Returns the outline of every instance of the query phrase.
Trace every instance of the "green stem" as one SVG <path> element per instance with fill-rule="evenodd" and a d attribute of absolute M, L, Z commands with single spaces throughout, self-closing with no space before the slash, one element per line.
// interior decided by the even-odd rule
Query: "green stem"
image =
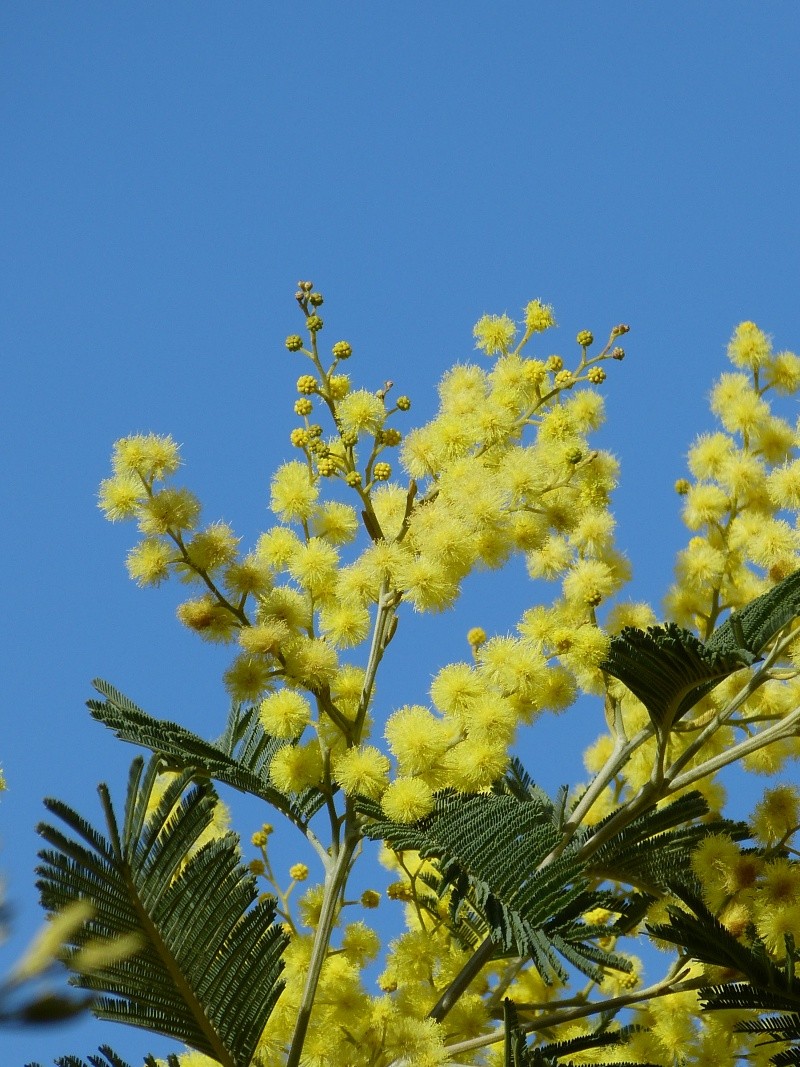
<path fill-rule="evenodd" d="M 340 900 L 350 871 L 351 864 L 361 837 L 352 829 L 348 833 L 334 865 L 326 874 L 322 906 L 313 944 L 310 962 L 291 1045 L 285 1067 L 298 1067 L 309 1025 L 322 968 L 326 958 L 335 921 L 338 913 Z"/>

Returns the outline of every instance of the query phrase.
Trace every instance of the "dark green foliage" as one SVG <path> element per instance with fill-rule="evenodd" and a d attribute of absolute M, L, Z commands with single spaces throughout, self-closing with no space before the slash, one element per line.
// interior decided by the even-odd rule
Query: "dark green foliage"
<path fill-rule="evenodd" d="M 531 1047 L 527 1044 L 524 1030 L 520 1024 L 516 1008 L 511 1000 L 505 1000 L 503 1005 L 505 1030 L 504 1067 L 571 1067 L 571 1061 L 564 1063 L 564 1057 L 594 1049 L 605 1048 L 625 1043 L 633 1028 L 624 1028 L 613 1031 L 603 1029 L 571 1039 Z M 660 1067 L 653 1064 L 627 1063 L 615 1060 L 612 1067 Z M 611 1067 L 611 1064 L 593 1060 L 597 1067 Z"/>
<path fill-rule="evenodd" d="M 269 784 L 269 767 L 275 753 L 288 742 L 268 736 L 261 727 L 257 709 L 233 705 L 225 731 L 216 742 L 209 742 L 183 727 L 172 722 L 153 718 L 108 683 L 96 678 L 93 685 L 107 699 L 103 701 L 89 700 L 87 704 L 93 717 L 112 729 L 120 739 L 145 747 L 162 756 L 172 769 L 193 769 L 195 777 L 206 776 L 265 800 L 303 829 L 324 801 L 317 791 L 308 790 L 298 797 L 288 797 Z"/>
<path fill-rule="evenodd" d="M 742 840 L 752 836 L 746 823 L 721 820 L 699 822 L 708 814 L 707 802 L 696 790 L 658 808 L 651 808 L 620 830 L 596 851 L 591 860 L 591 870 L 598 875 L 624 882 L 656 895 L 671 891 L 677 883 L 691 889 L 697 885 L 689 860 L 691 853 L 708 834 L 723 832 L 734 840 Z M 601 835 L 605 826 L 615 817 L 612 813 L 594 828 L 594 834 Z"/>
<path fill-rule="evenodd" d="M 740 610 L 735 612 L 712 633 L 707 642 L 707 647 L 713 651 L 725 653 L 742 648 L 755 657 L 760 656 L 780 630 L 800 615 L 800 569 L 781 581 L 771 590 L 757 598 Z"/>
<path fill-rule="evenodd" d="M 109 1047 L 104 1045 L 99 1048 L 99 1055 L 90 1055 L 86 1061 L 74 1056 L 62 1057 L 55 1061 L 56 1067 L 132 1067 Z M 180 1067 L 179 1058 L 171 1053 L 166 1060 L 167 1067 Z M 149 1055 L 144 1058 L 143 1067 L 159 1067 L 158 1062 L 153 1056 Z M 41 1067 L 35 1063 L 30 1063 L 25 1067 Z"/>
<path fill-rule="evenodd" d="M 611 639 L 606 658 L 600 665 L 603 670 L 622 681 L 646 707 L 657 733 L 662 736 L 708 692 L 735 671 L 752 664 L 756 657 L 742 649 L 734 649 L 725 652 L 713 651 L 689 631 L 671 623 L 664 626 L 649 627 L 646 631 L 628 626 Z"/>
<path fill-rule="evenodd" d="M 800 571 L 797 571 L 741 610 L 732 614 L 703 644 L 694 634 L 672 623 L 643 630 L 629 626 L 612 638 L 607 655 L 600 667 L 621 681 L 645 704 L 658 736 L 666 736 L 673 725 L 718 684 L 735 671 L 753 665 L 776 634 L 800 614 Z"/>
<path fill-rule="evenodd" d="M 787 936 L 785 960 L 782 967 L 771 959 L 762 942 L 755 937 L 747 944 L 737 940 L 695 896 L 676 886 L 676 894 L 688 908 L 668 907 L 670 922 L 648 928 L 653 935 L 676 944 L 695 959 L 728 969 L 738 979 L 725 984 L 706 987 L 699 992 L 704 1011 L 734 1010 L 739 1011 L 750 1010 L 764 1013 L 760 1018 L 739 1022 L 734 1029 L 739 1032 L 763 1034 L 766 1041 L 793 1042 L 792 1047 L 777 1053 L 770 1061 L 778 1067 L 800 1064 L 800 978 L 794 974 L 800 955 L 792 938 Z"/>
<path fill-rule="evenodd" d="M 99 1055 L 90 1055 L 86 1061 L 74 1056 L 62 1057 L 55 1061 L 56 1067 L 132 1067 L 109 1047 L 104 1045 L 99 1048 Z M 174 1054 L 170 1054 L 166 1059 L 166 1067 L 180 1067 L 179 1058 Z M 143 1067 L 159 1067 L 158 1062 L 153 1056 L 147 1055 L 143 1062 Z M 35 1063 L 30 1063 L 25 1067 L 41 1067 Z"/>
<path fill-rule="evenodd" d="M 361 810 L 372 817 L 365 833 L 376 839 L 383 839 L 395 850 L 414 849 L 424 857 L 437 859 L 441 877 L 440 894 L 451 888 L 451 920 L 465 941 L 474 940 L 465 936 L 464 923 L 478 935 L 483 919 L 495 945 L 505 954 L 529 956 L 546 981 L 568 976 L 558 956 L 598 979 L 604 967 L 628 970 L 628 961 L 593 944 L 591 938 L 608 936 L 608 928 L 590 927 L 579 918 L 584 911 L 608 902 L 608 895 L 590 891 L 583 876 L 583 865 L 577 855 L 578 839 L 538 872 L 537 868 L 559 843 L 556 808 L 539 792 L 522 801 L 510 795 L 494 794 L 471 796 L 440 794 L 433 814 L 411 827 L 393 823 L 383 816 L 378 806 L 365 803 Z"/>
<path fill-rule="evenodd" d="M 224 1067 L 246 1067 L 283 986 L 279 979 L 286 936 L 275 922 L 272 903 L 255 903 L 255 880 L 241 863 L 237 838 L 230 833 L 198 847 L 198 841 L 212 820 L 218 798 L 209 782 L 192 783 L 189 773 L 179 774 L 168 784 L 153 812 L 146 813 L 161 763 L 154 757 L 147 767 L 139 757 L 132 765 L 121 832 L 105 785 L 99 788 L 107 822 L 108 840 L 63 803 L 48 799 L 45 806 L 67 826 L 67 833 L 44 823 L 37 829 L 51 847 L 40 852 L 39 887 L 44 908 L 53 912 L 80 898 L 92 902 L 95 915 L 74 938 L 65 960 L 72 963 L 80 946 L 90 940 L 136 933 L 142 947 L 127 958 L 93 973 L 75 973 L 72 983 L 98 995 L 92 1008 L 96 1015 L 170 1036 L 217 1059 Z"/>

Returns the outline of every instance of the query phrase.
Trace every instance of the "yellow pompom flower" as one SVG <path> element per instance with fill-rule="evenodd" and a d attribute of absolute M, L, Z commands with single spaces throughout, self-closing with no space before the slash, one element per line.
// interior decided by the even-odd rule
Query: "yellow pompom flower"
<path fill-rule="evenodd" d="M 341 429 L 345 432 L 377 434 L 386 419 L 386 410 L 382 399 L 374 393 L 362 389 L 351 392 L 340 401 L 337 407 L 337 413 Z"/>
<path fill-rule="evenodd" d="M 178 606 L 176 613 L 180 621 L 190 629 L 197 633 L 205 640 L 216 642 L 230 642 L 239 628 L 240 624 L 230 611 L 209 594 L 196 599 L 189 600 Z"/>
<path fill-rule="evenodd" d="M 421 778 L 410 776 L 398 778 L 388 786 L 381 800 L 381 807 L 385 815 L 393 821 L 405 824 L 415 822 L 429 814 L 433 810 L 434 804 L 433 790 Z"/>
<path fill-rule="evenodd" d="M 234 700 L 242 702 L 249 702 L 258 700 L 269 685 L 270 677 L 270 668 L 261 658 L 244 654 L 236 658 L 224 674 L 223 679 L 229 693 Z"/>
<path fill-rule="evenodd" d="M 616 581 L 612 570 L 605 561 L 593 559 L 577 560 L 563 580 L 562 586 L 565 599 L 570 603 L 577 605 L 597 606 L 601 601 L 607 599 L 616 589 Z"/>
<path fill-rule="evenodd" d="M 403 560 L 398 569 L 397 584 L 404 590 L 405 598 L 419 612 L 435 612 L 442 611 L 451 606 L 458 596 L 459 589 L 458 578 L 453 579 L 443 568 L 440 561 L 427 555 Z"/>
<path fill-rule="evenodd" d="M 314 596 L 330 594 L 336 581 L 336 570 L 339 558 L 338 552 L 331 544 L 318 537 L 313 537 L 305 545 L 301 544 L 287 564 L 287 568 L 292 577 L 306 590 Z"/>
<path fill-rule="evenodd" d="M 272 589 L 261 599 L 258 615 L 259 621 L 268 622 L 276 619 L 281 620 L 293 631 L 310 626 L 310 614 L 307 598 L 297 590 L 287 586 L 277 586 Z"/>
<path fill-rule="evenodd" d="M 777 392 L 785 395 L 789 395 L 797 391 L 800 386 L 800 358 L 794 353 L 785 351 L 777 354 L 773 359 L 771 367 L 770 380 Z"/>
<path fill-rule="evenodd" d="M 372 799 L 378 799 L 387 788 L 390 763 L 386 756 L 373 746 L 351 747 L 335 761 L 333 775 L 334 779 L 348 795 L 362 795 Z"/>
<path fill-rule="evenodd" d="M 295 690 L 285 688 L 268 695 L 259 706 L 260 721 L 266 733 L 277 738 L 292 739 L 299 737 L 311 720 L 311 708 L 306 698 Z"/>
<path fill-rule="evenodd" d="M 176 472 L 180 464 L 179 447 L 171 437 L 152 434 L 144 434 L 122 438 L 115 443 L 112 458 L 112 464 L 116 473 L 135 473 L 148 480 L 161 480 Z"/>
<path fill-rule="evenodd" d="M 308 877 L 309 873 L 309 869 L 307 865 L 303 863 L 296 863 L 289 868 L 289 874 L 291 879 L 296 882 L 304 882 Z"/>
<path fill-rule="evenodd" d="M 298 636 L 286 645 L 284 650 L 286 677 L 314 690 L 330 683 L 336 673 L 338 662 L 335 650 L 326 640 Z"/>
<path fill-rule="evenodd" d="M 341 948 L 347 960 L 356 967 L 362 968 L 376 957 L 381 947 L 380 939 L 377 933 L 360 920 L 349 924 L 345 927 L 341 941 Z"/>
<path fill-rule="evenodd" d="M 516 327 L 513 321 L 505 314 L 501 316 L 487 315 L 482 316 L 473 328 L 473 334 L 476 340 L 476 347 L 487 355 L 506 354 L 512 346 L 516 333 Z"/>
<path fill-rule="evenodd" d="M 757 371 L 769 363 L 772 352 L 770 338 L 752 322 L 746 320 L 737 326 L 728 345 L 727 353 L 730 360 L 735 366 Z"/>
<path fill-rule="evenodd" d="M 447 785 L 463 792 L 478 792 L 489 788 L 503 775 L 510 759 L 502 735 L 493 737 L 482 732 L 479 736 L 469 736 L 454 747 L 448 752 L 445 760 Z"/>
<path fill-rule="evenodd" d="M 475 700 L 479 699 L 486 691 L 485 683 L 475 669 L 467 663 L 455 663 L 442 668 L 433 679 L 430 690 L 431 699 L 439 710 L 461 721 Z"/>
<path fill-rule="evenodd" d="M 321 632 L 332 644 L 339 648 L 353 647 L 364 641 L 369 632 L 371 619 L 368 610 L 358 603 L 342 602 L 334 599 L 320 610 L 319 619 Z"/>
<path fill-rule="evenodd" d="M 317 537 L 322 538 L 334 545 L 342 545 L 351 542 L 355 537 L 359 528 L 359 521 L 355 509 L 349 505 L 333 500 L 322 505 L 314 511 L 311 521 L 311 532 Z"/>
<path fill-rule="evenodd" d="M 230 563 L 236 558 L 239 539 L 229 525 L 221 522 L 211 525 L 195 534 L 186 546 L 192 564 L 200 570 L 209 572 Z"/>
<path fill-rule="evenodd" d="M 319 491 L 310 474 L 306 465 L 298 461 L 282 464 L 273 477 L 271 487 L 271 509 L 278 517 L 287 522 L 309 520 L 315 509 Z"/>
<path fill-rule="evenodd" d="M 800 793 L 795 787 L 788 785 L 780 785 L 773 789 L 767 790 L 762 799 L 757 805 L 752 819 L 752 823 L 756 836 L 768 846 L 783 840 L 800 826 Z"/>
<path fill-rule="evenodd" d="M 800 461 L 795 460 L 773 470 L 769 474 L 767 478 L 767 492 L 772 503 L 777 507 L 800 511 Z"/>
<path fill-rule="evenodd" d="M 392 714 L 387 721 L 384 734 L 395 757 L 402 775 L 418 775 L 431 771 L 439 762 L 446 751 L 456 740 L 454 725 L 436 717 L 425 706 L 411 705 L 402 708 Z"/>
<path fill-rule="evenodd" d="M 289 526 L 275 526 L 259 537 L 256 547 L 256 558 L 261 565 L 268 567 L 274 571 L 284 570 L 303 544 L 297 534 Z"/>
<path fill-rule="evenodd" d="M 552 304 L 544 304 L 539 298 L 528 303 L 524 309 L 526 332 L 531 333 L 543 332 L 556 325 Z"/>
<path fill-rule="evenodd" d="M 685 501 L 682 518 L 685 524 L 690 530 L 698 530 L 704 525 L 722 520 L 730 506 L 730 501 L 727 495 L 717 484 L 701 483 L 690 487 L 685 497 Z"/>
<path fill-rule="evenodd" d="M 724 464 L 735 450 L 735 445 L 731 438 L 720 432 L 709 434 L 702 434 L 696 439 L 689 452 L 688 457 L 689 468 L 694 476 L 699 479 L 713 479 L 717 477 Z"/>
<path fill-rule="evenodd" d="M 98 505 L 108 520 L 112 522 L 123 521 L 135 517 L 146 496 L 142 481 L 138 475 L 123 472 L 101 482 L 98 497 Z"/>
<path fill-rule="evenodd" d="M 296 793 L 320 784 L 323 774 L 323 761 L 318 741 L 314 739 L 307 743 L 300 745 L 286 745 L 277 752 L 270 763 L 269 776 L 274 785 L 283 792 Z"/>
<path fill-rule="evenodd" d="M 147 538 L 142 541 L 129 552 L 126 559 L 126 566 L 130 577 L 141 586 L 157 586 L 168 577 L 170 564 L 174 563 L 176 555 L 174 548 L 161 539 Z"/>
<path fill-rule="evenodd" d="M 201 508 L 198 500 L 188 489 L 168 488 L 157 493 L 142 504 L 139 514 L 139 528 L 143 533 L 151 535 L 162 535 L 172 531 L 179 531 L 193 529 L 199 517 Z"/>
<path fill-rule="evenodd" d="M 269 590 L 271 583 L 271 577 L 267 569 L 261 565 L 255 554 L 250 554 L 232 563 L 227 567 L 224 573 L 224 583 L 227 590 L 239 596 L 260 595 L 265 593 Z"/>
<path fill-rule="evenodd" d="M 280 619 L 273 619 L 247 627 L 242 627 L 239 633 L 239 643 L 244 651 L 252 654 L 277 655 L 281 647 L 291 637 L 291 632 L 285 622 Z"/>

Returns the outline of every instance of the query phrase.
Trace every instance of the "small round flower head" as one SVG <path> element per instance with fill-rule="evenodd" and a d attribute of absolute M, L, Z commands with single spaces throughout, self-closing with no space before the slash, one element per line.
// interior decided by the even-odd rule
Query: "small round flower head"
<path fill-rule="evenodd" d="M 406 411 L 410 410 L 411 406 L 411 401 L 409 397 L 404 395 L 402 395 L 397 398 L 396 403 L 396 407 L 401 411 Z"/>
<path fill-rule="evenodd" d="M 367 889 L 362 894 L 360 898 L 360 902 L 364 908 L 373 909 L 377 908 L 380 904 L 381 894 L 375 890 Z"/>
<path fill-rule="evenodd" d="M 572 371 L 564 369 L 555 374 L 554 384 L 560 388 L 571 388 L 575 382 L 575 377 Z"/>
<path fill-rule="evenodd" d="M 272 480 L 270 505 L 274 513 L 287 522 L 309 520 L 316 506 L 319 490 L 311 478 L 305 464 L 296 461 L 284 464 L 278 468 Z"/>
<path fill-rule="evenodd" d="M 311 529 L 314 536 L 324 539 L 334 545 L 346 544 L 352 541 L 358 532 L 359 522 L 355 509 L 344 503 L 334 501 L 323 504 L 313 513 L 311 521 Z"/>
<path fill-rule="evenodd" d="M 753 370 L 757 370 L 769 363 L 772 352 L 770 340 L 753 322 L 746 321 L 739 324 L 736 328 L 728 346 L 728 357 L 735 366 Z"/>
<path fill-rule="evenodd" d="M 142 541 L 129 552 L 126 561 L 129 576 L 141 586 L 157 586 L 169 576 L 169 567 L 175 560 L 175 552 L 165 541 L 155 538 L 147 538 Z"/>
<path fill-rule="evenodd" d="M 331 591 L 336 580 L 336 571 L 339 555 L 333 545 L 318 537 L 311 537 L 306 544 L 301 544 L 288 563 L 287 568 L 292 577 L 306 590 L 314 596 L 325 595 Z"/>
<path fill-rule="evenodd" d="M 231 612 L 210 595 L 184 602 L 177 609 L 177 615 L 180 621 L 190 629 L 197 633 L 205 640 L 224 643 L 232 640 L 239 626 L 238 622 Z"/>
<path fill-rule="evenodd" d="M 350 379 L 347 375 L 341 374 L 339 375 L 332 375 L 329 379 L 329 392 L 332 399 L 337 400 L 343 399 L 349 392 L 351 387 Z"/>
<path fill-rule="evenodd" d="M 98 497 L 98 505 L 108 520 L 114 522 L 126 520 L 135 517 L 146 496 L 141 478 L 137 475 L 123 472 L 101 482 Z"/>
<path fill-rule="evenodd" d="M 332 353 L 335 359 L 340 360 L 348 359 L 352 354 L 352 347 L 350 343 L 346 341 L 338 341 L 332 347 Z"/>
<path fill-rule="evenodd" d="M 291 879 L 296 882 L 304 882 L 308 877 L 309 873 L 309 869 L 307 865 L 303 863 L 297 863 L 290 866 L 289 873 Z"/>
<path fill-rule="evenodd" d="M 157 493 L 144 503 L 139 514 L 139 527 L 144 534 L 160 535 L 173 531 L 193 530 L 198 520 L 201 508 L 199 501 L 189 490 L 180 488 L 166 488 Z"/>
<path fill-rule="evenodd" d="M 582 347 L 586 348 L 592 345 L 594 341 L 594 338 L 592 332 L 588 330 L 583 330 L 578 333 L 576 339 L 578 344 Z"/>
<path fill-rule="evenodd" d="M 310 395 L 318 391 L 318 383 L 315 377 L 309 374 L 305 374 L 298 378 L 296 387 L 298 392 L 305 395 Z"/>
<path fill-rule="evenodd" d="M 194 535 L 186 547 L 192 564 L 198 569 L 206 572 L 210 572 L 230 563 L 236 558 L 239 539 L 229 525 L 224 523 L 215 523 Z"/>
<path fill-rule="evenodd" d="M 249 554 L 243 558 L 231 563 L 224 572 L 224 582 L 226 590 L 238 596 L 262 595 L 269 590 L 271 583 L 271 576 L 267 569 L 260 563 L 255 554 Z"/>
<path fill-rule="evenodd" d="M 382 443 L 390 447 L 398 446 L 402 440 L 402 432 L 394 428 L 387 428 L 381 432 L 381 443 Z"/>
<path fill-rule="evenodd" d="M 391 477 L 392 471 L 391 464 L 384 462 L 377 462 L 373 468 L 373 478 L 377 481 L 386 481 Z"/>
<path fill-rule="evenodd" d="M 261 724 L 268 735 L 283 739 L 294 739 L 300 736 L 311 720 L 311 708 L 305 697 L 295 690 L 285 688 L 268 695 L 259 705 L 259 713 Z"/>
<path fill-rule="evenodd" d="M 336 672 L 338 663 L 335 650 L 328 641 L 313 638 L 297 637 L 284 648 L 286 677 L 314 691 L 330 683 Z"/>
<path fill-rule="evenodd" d="M 386 410 L 382 399 L 374 393 L 363 389 L 352 391 L 340 401 L 337 409 L 340 425 L 343 431 L 351 431 L 357 434 L 365 433 L 376 434 L 381 428 L 386 416 Z"/>
<path fill-rule="evenodd" d="M 335 763 L 333 775 L 334 779 L 349 796 L 362 795 L 372 799 L 378 799 L 387 788 L 390 765 L 387 757 L 373 746 L 349 748 Z"/>
<path fill-rule="evenodd" d="M 290 433 L 290 441 L 293 446 L 299 448 L 306 448 L 309 444 L 311 439 L 306 428 L 300 427 L 295 427 Z"/>
<path fill-rule="evenodd" d="M 800 389 L 800 357 L 790 351 L 783 351 L 774 356 L 771 367 L 770 379 L 776 391 L 784 395 L 790 395 Z"/>
<path fill-rule="evenodd" d="M 512 346 L 516 333 L 515 323 L 505 314 L 501 316 L 487 315 L 482 316 L 474 327 L 473 334 L 476 340 L 476 347 L 487 355 L 506 354 Z"/>
<path fill-rule="evenodd" d="M 303 346 L 303 339 L 297 334 L 287 336 L 285 343 L 286 348 L 290 351 L 293 352 L 301 350 Z"/>
<path fill-rule="evenodd" d="M 266 870 L 263 860 L 256 859 L 251 861 L 247 864 L 249 872 L 257 876 L 264 875 Z"/>
<path fill-rule="evenodd" d="M 233 699 L 242 702 L 253 702 L 259 699 L 269 684 L 270 678 L 270 670 L 267 664 L 260 658 L 245 654 L 236 658 L 226 672 L 223 677 L 227 690 Z"/>
<path fill-rule="evenodd" d="M 551 305 L 543 303 L 539 298 L 528 303 L 524 310 L 525 316 L 526 333 L 535 333 L 542 332 L 556 325 L 553 309 Z"/>
<path fill-rule="evenodd" d="M 151 434 L 122 438 L 115 443 L 111 463 L 116 474 L 135 473 L 148 480 L 162 480 L 176 471 L 180 465 L 179 447 L 171 437 Z"/>
<path fill-rule="evenodd" d="M 598 366 L 593 366 L 588 369 L 587 376 L 588 380 L 593 384 L 601 384 L 606 378 L 606 374 L 603 368 Z"/>
<path fill-rule="evenodd" d="M 321 782 L 323 773 L 323 761 L 318 741 L 314 739 L 305 745 L 286 745 L 276 753 L 270 765 L 269 774 L 271 780 L 277 788 L 283 792 L 301 792 L 305 789 L 317 785 Z"/>
<path fill-rule="evenodd" d="M 371 619 L 368 610 L 359 603 L 341 602 L 333 598 L 330 603 L 321 608 L 319 619 L 321 632 L 330 642 L 340 648 L 354 647 L 364 641 L 370 631 Z"/>
<path fill-rule="evenodd" d="M 381 807 L 387 818 L 399 823 L 408 824 L 422 819 L 432 811 L 434 806 L 433 790 L 420 778 L 411 776 L 398 778 L 388 786 L 381 800 Z"/>
<path fill-rule="evenodd" d="M 313 410 L 313 403 L 306 395 L 296 400 L 294 404 L 294 410 L 297 415 L 305 417 L 309 416 Z"/>
<path fill-rule="evenodd" d="M 323 328 L 323 321 L 321 317 L 313 313 L 306 318 L 306 326 L 310 332 L 315 333 L 319 331 Z"/>
<path fill-rule="evenodd" d="M 471 647 L 476 650 L 487 641 L 487 635 L 484 629 L 480 627 L 472 627 L 467 633 L 467 640 Z"/>
<path fill-rule="evenodd" d="M 787 836 L 800 827 L 800 794 L 794 786 L 782 785 L 766 791 L 763 798 L 756 807 L 752 821 L 755 832 L 758 838 L 768 845 L 785 840 Z"/>

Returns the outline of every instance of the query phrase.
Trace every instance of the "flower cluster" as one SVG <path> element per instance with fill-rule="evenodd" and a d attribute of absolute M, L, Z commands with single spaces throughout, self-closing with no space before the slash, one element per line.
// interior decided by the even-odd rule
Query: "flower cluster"
<path fill-rule="evenodd" d="M 625 325 L 615 326 L 601 349 L 588 329 L 577 332 L 575 355 L 527 354 L 526 347 L 556 325 L 552 307 L 537 299 L 527 304 L 519 324 L 506 315 L 484 315 L 473 328 L 476 348 L 492 361 L 458 363 L 441 378 L 437 414 L 421 427 L 403 425 L 412 402 L 390 383 L 359 389 L 342 369 L 354 348 L 340 339 L 322 354 L 324 296 L 305 280 L 295 293 L 305 331 L 287 336 L 288 358 L 300 360 L 291 457 L 276 469 L 269 488 L 273 523 L 245 555 L 232 528 L 223 521 L 201 526 L 199 501 L 171 480 L 180 466 L 173 439 L 144 434 L 119 440 L 99 501 L 109 520 L 135 519 L 143 538 L 128 554 L 128 573 L 141 585 L 157 585 L 174 573 L 200 593 L 178 606 L 178 618 L 202 638 L 237 646 L 224 680 L 233 700 L 253 704 L 271 748 L 269 784 L 288 803 L 313 791 L 330 819 L 330 845 L 305 834 L 317 856 L 295 861 L 280 875 L 268 848 L 271 825 L 253 834 L 252 874 L 263 880 L 289 935 L 283 991 L 257 1051 L 262 1067 L 282 1067 L 296 1038 L 296 1020 L 314 1006 L 313 1026 L 304 1039 L 303 1064 L 445 1064 L 448 1046 L 480 1039 L 491 1030 L 502 992 L 544 1008 L 558 993 L 521 961 L 484 965 L 440 1027 L 428 1014 L 470 959 L 470 951 L 455 938 L 439 869 L 412 851 L 383 852 L 395 878 L 386 895 L 404 905 L 407 929 L 386 948 L 378 995 L 368 994 L 362 972 L 380 954 L 380 939 L 361 917 L 344 921 L 349 907 L 362 916 L 384 903 L 374 889 L 350 901 L 345 886 L 363 834 L 365 804 L 398 824 L 413 824 L 432 813 L 438 792 L 487 793 L 502 779 L 520 730 L 546 712 L 561 712 L 583 692 L 605 700 L 607 729 L 584 755 L 590 779 L 569 801 L 571 831 L 591 825 L 669 778 L 671 791 L 702 790 L 712 811 L 721 811 L 724 794 L 715 776 L 742 737 L 766 739 L 741 750 L 746 767 L 769 772 L 800 751 L 797 735 L 772 739 L 766 732 L 800 702 L 800 642 L 786 636 L 773 673 L 741 701 L 736 674 L 700 702 L 666 739 L 656 735 L 643 704 L 601 669 L 613 633 L 657 622 L 649 604 L 613 601 L 630 576 L 629 563 L 615 546 L 611 496 L 618 478 L 617 460 L 591 443 L 605 416 L 602 392 L 609 360 L 623 360 Z M 800 388 L 800 358 L 773 351 L 768 338 L 751 322 L 736 329 L 728 352 L 735 369 L 715 385 L 711 405 L 723 428 L 700 436 L 689 453 L 690 479 L 677 485 L 690 538 L 665 605 L 669 617 L 706 639 L 723 618 L 795 570 L 800 562 L 800 461 L 795 458 L 799 429 L 770 411 L 768 393 L 790 394 Z M 471 628 L 464 660 L 443 666 L 431 681 L 429 703 L 375 702 L 376 675 L 402 610 L 435 613 L 452 608 L 473 571 L 498 568 L 522 555 L 536 592 L 551 590 L 504 635 Z M 783 935 L 800 925 L 800 891 L 795 868 L 780 852 L 797 829 L 800 798 L 788 787 L 767 793 L 754 818 L 757 832 L 775 855 L 755 867 L 729 838 L 710 838 L 696 856 L 696 873 L 709 904 L 732 931 L 754 927 L 770 951 L 780 953 Z M 622 1058 L 673 1055 L 692 1042 L 700 1058 L 723 1038 L 734 1048 L 730 1030 L 696 1025 L 696 995 L 680 993 L 641 1009 L 648 1029 Z M 610 972 L 600 987 L 608 997 L 637 986 L 642 965 L 631 956 L 629 972 Z M 597 909 L 584 918 L 613 948 L 612 911 Z M 457 1062 L 501 1062 L 474 1045 Z M 559 1038 L 589 1033 L 588 1020 L 558 1029 Z"/>

